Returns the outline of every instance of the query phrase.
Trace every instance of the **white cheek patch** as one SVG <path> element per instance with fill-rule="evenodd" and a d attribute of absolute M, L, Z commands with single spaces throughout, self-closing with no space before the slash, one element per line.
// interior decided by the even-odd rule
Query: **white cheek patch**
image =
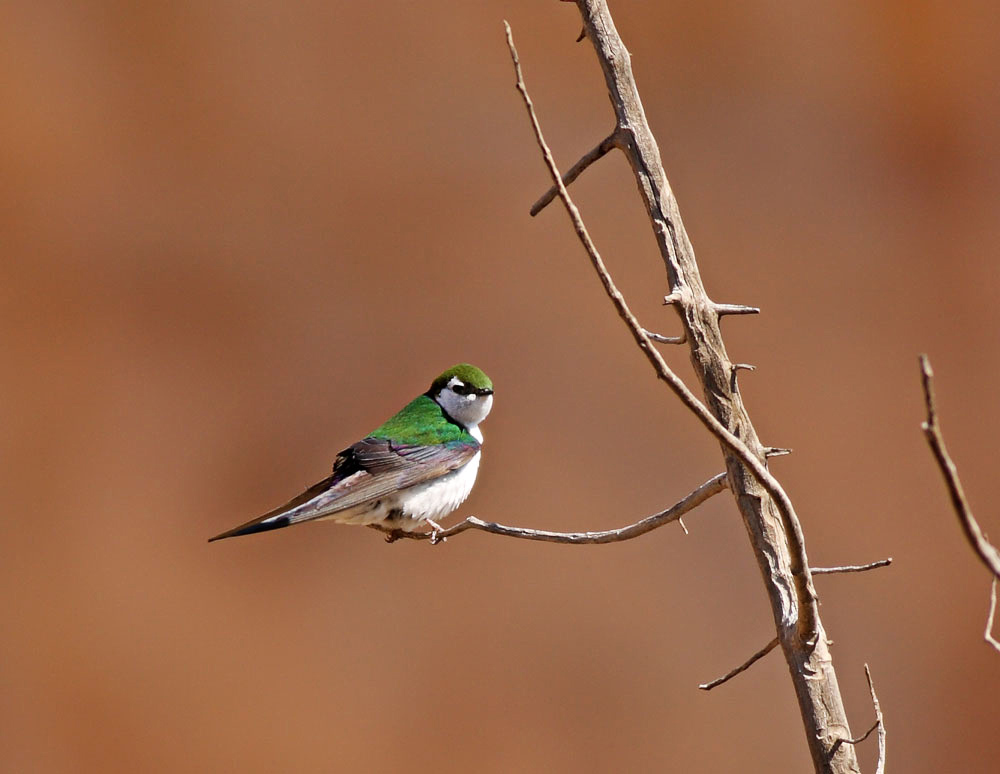
<path fill-rule="evenodd" d="M 446 387 L 439 394 L 437 400 L 444 410 L 452 419 L 468 428 L 474 427 L 486 417 L 492 406 L 492 395 L 478 396 L 474 394 L 466 395 L 461 395 Z"/>

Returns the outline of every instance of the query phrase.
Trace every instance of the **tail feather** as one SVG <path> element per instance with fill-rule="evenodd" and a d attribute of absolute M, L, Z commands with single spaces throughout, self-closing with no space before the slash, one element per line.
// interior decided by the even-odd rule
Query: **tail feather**
<path fill-rule="evenodd" d="M 246 523 L 212 537 L 208 542 L 239 536 L 278 529 L 303 520 L 301 516 L 295 513 L 301 506 L 310 502 L 328 490 L 336 480 L 333 475 L 314 485 L 299 495 L 283 505 Z"/>
<path fill-rule="evenodd" d="M 219 534 L 209 539 L 208 542 L 213 542 L 222 539 L 268 531 L 288 526 L 291 522 L 288 516 L 280 516 L 264 521 L 256 520 Z"/>

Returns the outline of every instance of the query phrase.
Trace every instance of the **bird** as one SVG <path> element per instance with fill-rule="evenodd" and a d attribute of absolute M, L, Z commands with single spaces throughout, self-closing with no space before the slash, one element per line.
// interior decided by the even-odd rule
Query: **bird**
<path fill-rule="evenodd" d="M 209 542 L 282 528 L 307 521 L 326 520 L 347 524 L 374 526 L 391 533 L 409 533 L 431 529 L 433 543 L 442 529 L 438 521 L 459 507 L 471 493 L 479 469 L 483 439 L 479 424 L 487 417 L 493 405 L 493 383 L 480 368 L 463 362 L 443 371 L 424 392 L 366 436 L 337 454 L 331 475 L 279 507 L 241 525 L 209 538 Z"/>

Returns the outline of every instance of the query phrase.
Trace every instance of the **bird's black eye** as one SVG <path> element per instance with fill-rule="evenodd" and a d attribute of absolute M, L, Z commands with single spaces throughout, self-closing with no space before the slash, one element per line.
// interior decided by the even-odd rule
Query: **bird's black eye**
<path fill-rule="evenodd" d="M 474 388 L 464 383 L 459 382 L 454 384 L 451 389 L 456 393 L 462 395 L 467 395 L 474 392 Z"/>

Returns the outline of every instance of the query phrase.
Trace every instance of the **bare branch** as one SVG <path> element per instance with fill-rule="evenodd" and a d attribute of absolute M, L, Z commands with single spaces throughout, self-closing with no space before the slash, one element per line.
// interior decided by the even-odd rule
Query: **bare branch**
<path fill-rule="evenodd" d="M 547 150 L 523 84 L 516 52 L 508 35 L 518 81 L 542 153 L 577 234 L 620 317 L 657 374 L 712 433 L 723 447 L 730 487 L 745 524 L 770 601 L 779 641 L 789 668 L 815 769 L 826 774 L 860 774 L 853 746 L 843 746 L 834 758 L 827 755 L 835 736 L 851 736 L 806 556 L 803 530 L 788 496 L 766 468 L 764 449 L 727 366 L 730 362 L 720 330 L 720 315 L 704 287 L 692 245 L 664 170 L 658 147 L 647 120 L 632 70 L 630 53 L 618 33 L 605 0 L 575 0 L 603 73 L 622 140 L 622 150 L 634 175 L 670 285 L 665 303 L 673 304 L 687 333 L 691 361 L 706 404 L 700 403 L 668 366 L 639 326 L 605 270 Z"/>
<path fill-rule="evenodd" d="M 566 544 L 599 544 L 619 542 L 635 538 L 674 521 L 680 521 L 682 516 L 727 487 L 727 473 L 720 473 L 705 482 L 671 507 L 624 527 L 602 531 L 564 533 L 509 526 L 470 517 L 448 528 L 434 532 L 412 533 L 389 529 L 375 524 L 368 526 L 387 533 L 386 542 L 394 542 L 399 539 L 430 540 L 435 543 L 468 530 L 477 530 L 521 539 Z"/>
<path fill-rule="evenodd" d="M 608 153 L 613 149 L 620 147 L 620 133 L 616 130 L 598 144 L 598 145 L 578 160 L 562 177 L 563 186 L 567 186 L 576 180 L 585 169 Z M 530 215 L 533 217 L 540 213 L 558 194 L 558 188 L 554 185 L 531 206 Z"/>
<path fill-rule="evenodd" d="M 996 577 L 1000 577 L 1000 552 L 985 537 L 969 506 L 954 463 L 947 452 L 937 417 L 936 402 L 933 387 L 933 371 L 927 355 L 920 355 L 920 361 L 927 414 L 927 420 L 922 424 L 922 428 L 947 485 L 953 506 L 968 541 L 981 560 L 993 573 Z"/>
<path fill-rule="evenodd" d="M 757 661 L 766 655 L 778 645 L 778 638 L 776 637 L 761 649 L 755 653 L 745 662 L 736 668 L 724 675 L 707 683 L 698 685 L 700 690 L 708 691 L 728 681 L 739 674 L 745 671 Z"/>
<path fill-rule="evenodd" d="M 802 639 L 813 641 L 818 615 L 816 604 L 817 597 L 806 562 L 802 528 L 789 497 L 761 460 L 746 445 L 742 440 L 727 429 L 671 370 L 640 325 L 613 281 L 584 224 L 578 209 L 570 197 L 544 138 L 531 100 L 524 83 L 519 59 L 512 37 L 510 26 L 505 22 L 507 40 L 516 76 L 516 87 L 523 99 L 536 139 L 559 195 L 570 217 L 575 231 L 616 310 L 629 329 L 636 343 L 653 366 L 657 374 L 698 418 L 750 471 L 775 501 L 787 536 L 791 575 L 800 583 L 797 594 L 803 604 L 800 611 L 786 605 L 782 612 L 784 626 L 796 626 Z"/>
<path fill-rule="evenodd" d="M 994 623 L 995 612 L 997 604 L 997 579 L 995 576 L 991 584 L 990 603 L 990 607 L 984 637 L 985 641 L 998 651 L 1000 651 L 1000 641 L 994 638 L 992 634 Z"/>
<path fill-rule="evenodd" d="M 792 449 L 779 447 L 765 447 L 764 452 L 767 458 L 790 455 L 793 451 Z"/>
<path fill-rule="evenodd" d="M 893 562 L 892 557 L 887 558 L 863 565 L 855 565 L 828 567 L 816 567 L 810 568 L 810 572 L 814 575 L 844 573 L 849 573 L 862 572 L 890 565 Z"/>

